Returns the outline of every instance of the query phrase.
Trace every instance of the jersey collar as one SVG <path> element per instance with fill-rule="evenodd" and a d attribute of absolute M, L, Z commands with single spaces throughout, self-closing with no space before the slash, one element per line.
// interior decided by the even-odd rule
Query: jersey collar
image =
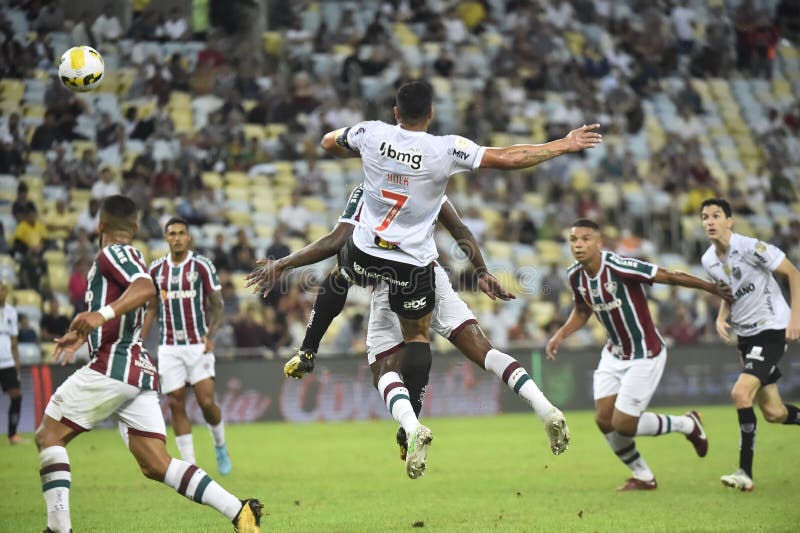
<path fill-rule="evenodd" d="M 171 259 L 171 253 L 169 252 L 167 253 L 166 260 L 170 267 L 181 267 L 185 265 L 192 257 L 193 255 L 193 251 L 189 250 L 186 257 L 182 262 L 178 264 L 174 264 Z"/>

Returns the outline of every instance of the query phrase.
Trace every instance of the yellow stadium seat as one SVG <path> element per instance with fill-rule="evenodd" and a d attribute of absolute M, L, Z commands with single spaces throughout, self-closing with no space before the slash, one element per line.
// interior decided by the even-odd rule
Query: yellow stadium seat
<path fill-rule="evenodd" d="M 65 264 L 48 264 L 48 276 L 51 288 L 54 292 L 61 293 L 68 293 L 69 278 L 70 276 Z"/>
<path fill-rule="evenodd" d="M 248 201 L 250 197 L 250 193 L 248 188 L 239 186 L 230 185 L 225 187 L 225 195 L 227 199 L 231 200 Z"/>
<path fill-rule="evenodd" d="M 310 196 L 303 198 L 302 203 L 303 206 L 310 211 L 316 213 L 327 213 L 327 207 L 324 200 L 314 196 Z"/>
<path fill-rule="evenodd" d="M 22 289 L 14 291 L 13 295 L 16 306 L 28 306 L 40 309 L 41 307 L 41 296 L 37 291 L 30 289 Z"/>
<path fill-rule="evenodd" d="M 244 134 L 247 139 L 251 139 L 254 138 L 260 140 L 264 139 L 265 135 L 264 127 L 258 124 L 244 124 Z"/>
<path fill-rule="evenodd" d="M 262 34 L 262 40 L 264 51 L 267 55 L 274 56 L 279 56 L 283 52 L 284 44 L 284 36 L 281 32 L 275 31 L 267 31 Z"/>
<path fill-rule="evenodd" d="M 228 171 L 225 175 L 225 181 L 228 186 L 242 187 L 246 187 L 250 185 L 251 181 L 250 177 L 244 172 L 238 171 Z"/>
<path fill-rule="evenodd" d="M 226 217 L 229 223 L 238 226 L 252 226 L 252 219 L 251 214 L 247 212 L 230 211 L 226 213 Z"/>
<path fill-rule="evenodd" d="M 223 186 L 223 182 L 222 178 L 220 174 L 216 172 L 203 172 L 202 177 L 202 181 L 204 186 L 212 189 L 218 189 Z"/>
<path fill-rule="evenodd" d="M 48 265 L 48 269 L 49 268 L 54 265 L 66 265 L 66 257 L 64 253 L 60 250 L 46 250 L 43 255 L 45 261 Z"/>

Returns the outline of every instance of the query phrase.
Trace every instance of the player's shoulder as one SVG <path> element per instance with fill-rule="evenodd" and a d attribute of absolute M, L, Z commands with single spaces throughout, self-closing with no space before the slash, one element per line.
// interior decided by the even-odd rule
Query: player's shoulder
<path fill-rule="evenodd" d="M 622 256 L 610 251 L 603 251 L 605 263 L 612 268 L 621 268 L 625 269 L 636 268 L 646 262 L 632 257 Z"/>
<path fill-rule="evenodd" d="M 216 271 L 212 261 L 204 255 L 197 253 L 193 253 L 192 259 L 198 263 L 204 266 L 211 271 Z"/>
<path fill-rule="evenodd" d="M 719 261 L 718 260 L 716 253 L 715 247 L 712 243 L 706 250 L 701 257 L 701 263 L 704 267 L 709 268 Z"/>
<path fill-rule="evenodd" d="M 151 270 L 155 269 L 159 267 L 167 260 L 168 254 L 166 254 L 162 256 L 155 259 L 151 262 L 149 266 L 149 270 Z"/>
<path fill-rule="evenodd" d="M 582 265 L 579 261 L 575 261 L 574 263 L 570 265 L 567 269 L 567 273 L 568 277 L 572 278 L 575 275 L 579 273 L 583 270 L 583 266 Z"/>
<path fill-rule="evenodd" d="M 134 246 L 129 243 L 113 243 L 103 248 L 106 253 L 119 260 L 126 260 L 129 258 L 135 258 L 139 259 L 143 257 L 142 253 Z"/>
<path fill-rule="evenodd" d="M 350 127 L 349 136 L 359 136 L 371 132 L 381 130 L 388 128 L 393 128 L 393 126 L 380 120 L 366 120 L 358 123 Z"/>

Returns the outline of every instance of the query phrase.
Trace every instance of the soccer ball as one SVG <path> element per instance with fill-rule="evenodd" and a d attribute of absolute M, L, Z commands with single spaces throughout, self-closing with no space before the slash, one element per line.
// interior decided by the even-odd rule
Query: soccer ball
<path fill-rule="evenodd" d="M 101 84 L 104 74 L 104 63 L 100 53 L 88 46 L 79 46 L 68 49 L 61 57 L 59 67 L 59 78 L 63 86 L 70 90 L 78 92 L 87 92 L 96 88 Z"/>

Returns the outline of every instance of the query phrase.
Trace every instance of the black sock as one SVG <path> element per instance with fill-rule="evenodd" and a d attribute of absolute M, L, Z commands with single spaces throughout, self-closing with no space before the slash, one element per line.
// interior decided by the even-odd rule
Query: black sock
<path fill-rule="evenodd" d="M 740 428 L 740 467 L 752 480 L 752 469 L 754 450 L 757 421 L 753 407 L 739 408 L 737 411 Z"/>
<path fill-rule="evenodd" d="M 19 422 L 20 416 L 22 398 L 21 396 L 16 398 L 11 399 L 8 411 L 9 420 L 8 421 L 8 436 L 11 437 L 17 433 L 17 427 Z"/>
<path fill-rule="evenodd" d="M 319 289 L 313 308 L 302 345 L 302 350 L 317 352 L 322 338 L 329 327 L 334 318 L 340 314 L 345 305 L 349 288 L 349 284 L 336 273 L 330 273 L 323 281 Z"/>
<path fill-rule="evenodd" d="M 786 406 L 788 413 L 787 417 L 783 424 L 790 425 L 800 425 L 800 409 L 794 405 L 788 404 L 783 404 Z"/>
<path fill-rule="evenodd" d="M 415 342 L 411 342 L 404 345 L 403 357 L 401 368 L 404 383 L 409 392 L 410 400 L 416 416 L 419 417 L 422 409 L 425 390 L 427 386 L 432 362 L 432 355 L 429 343 Z"/>

